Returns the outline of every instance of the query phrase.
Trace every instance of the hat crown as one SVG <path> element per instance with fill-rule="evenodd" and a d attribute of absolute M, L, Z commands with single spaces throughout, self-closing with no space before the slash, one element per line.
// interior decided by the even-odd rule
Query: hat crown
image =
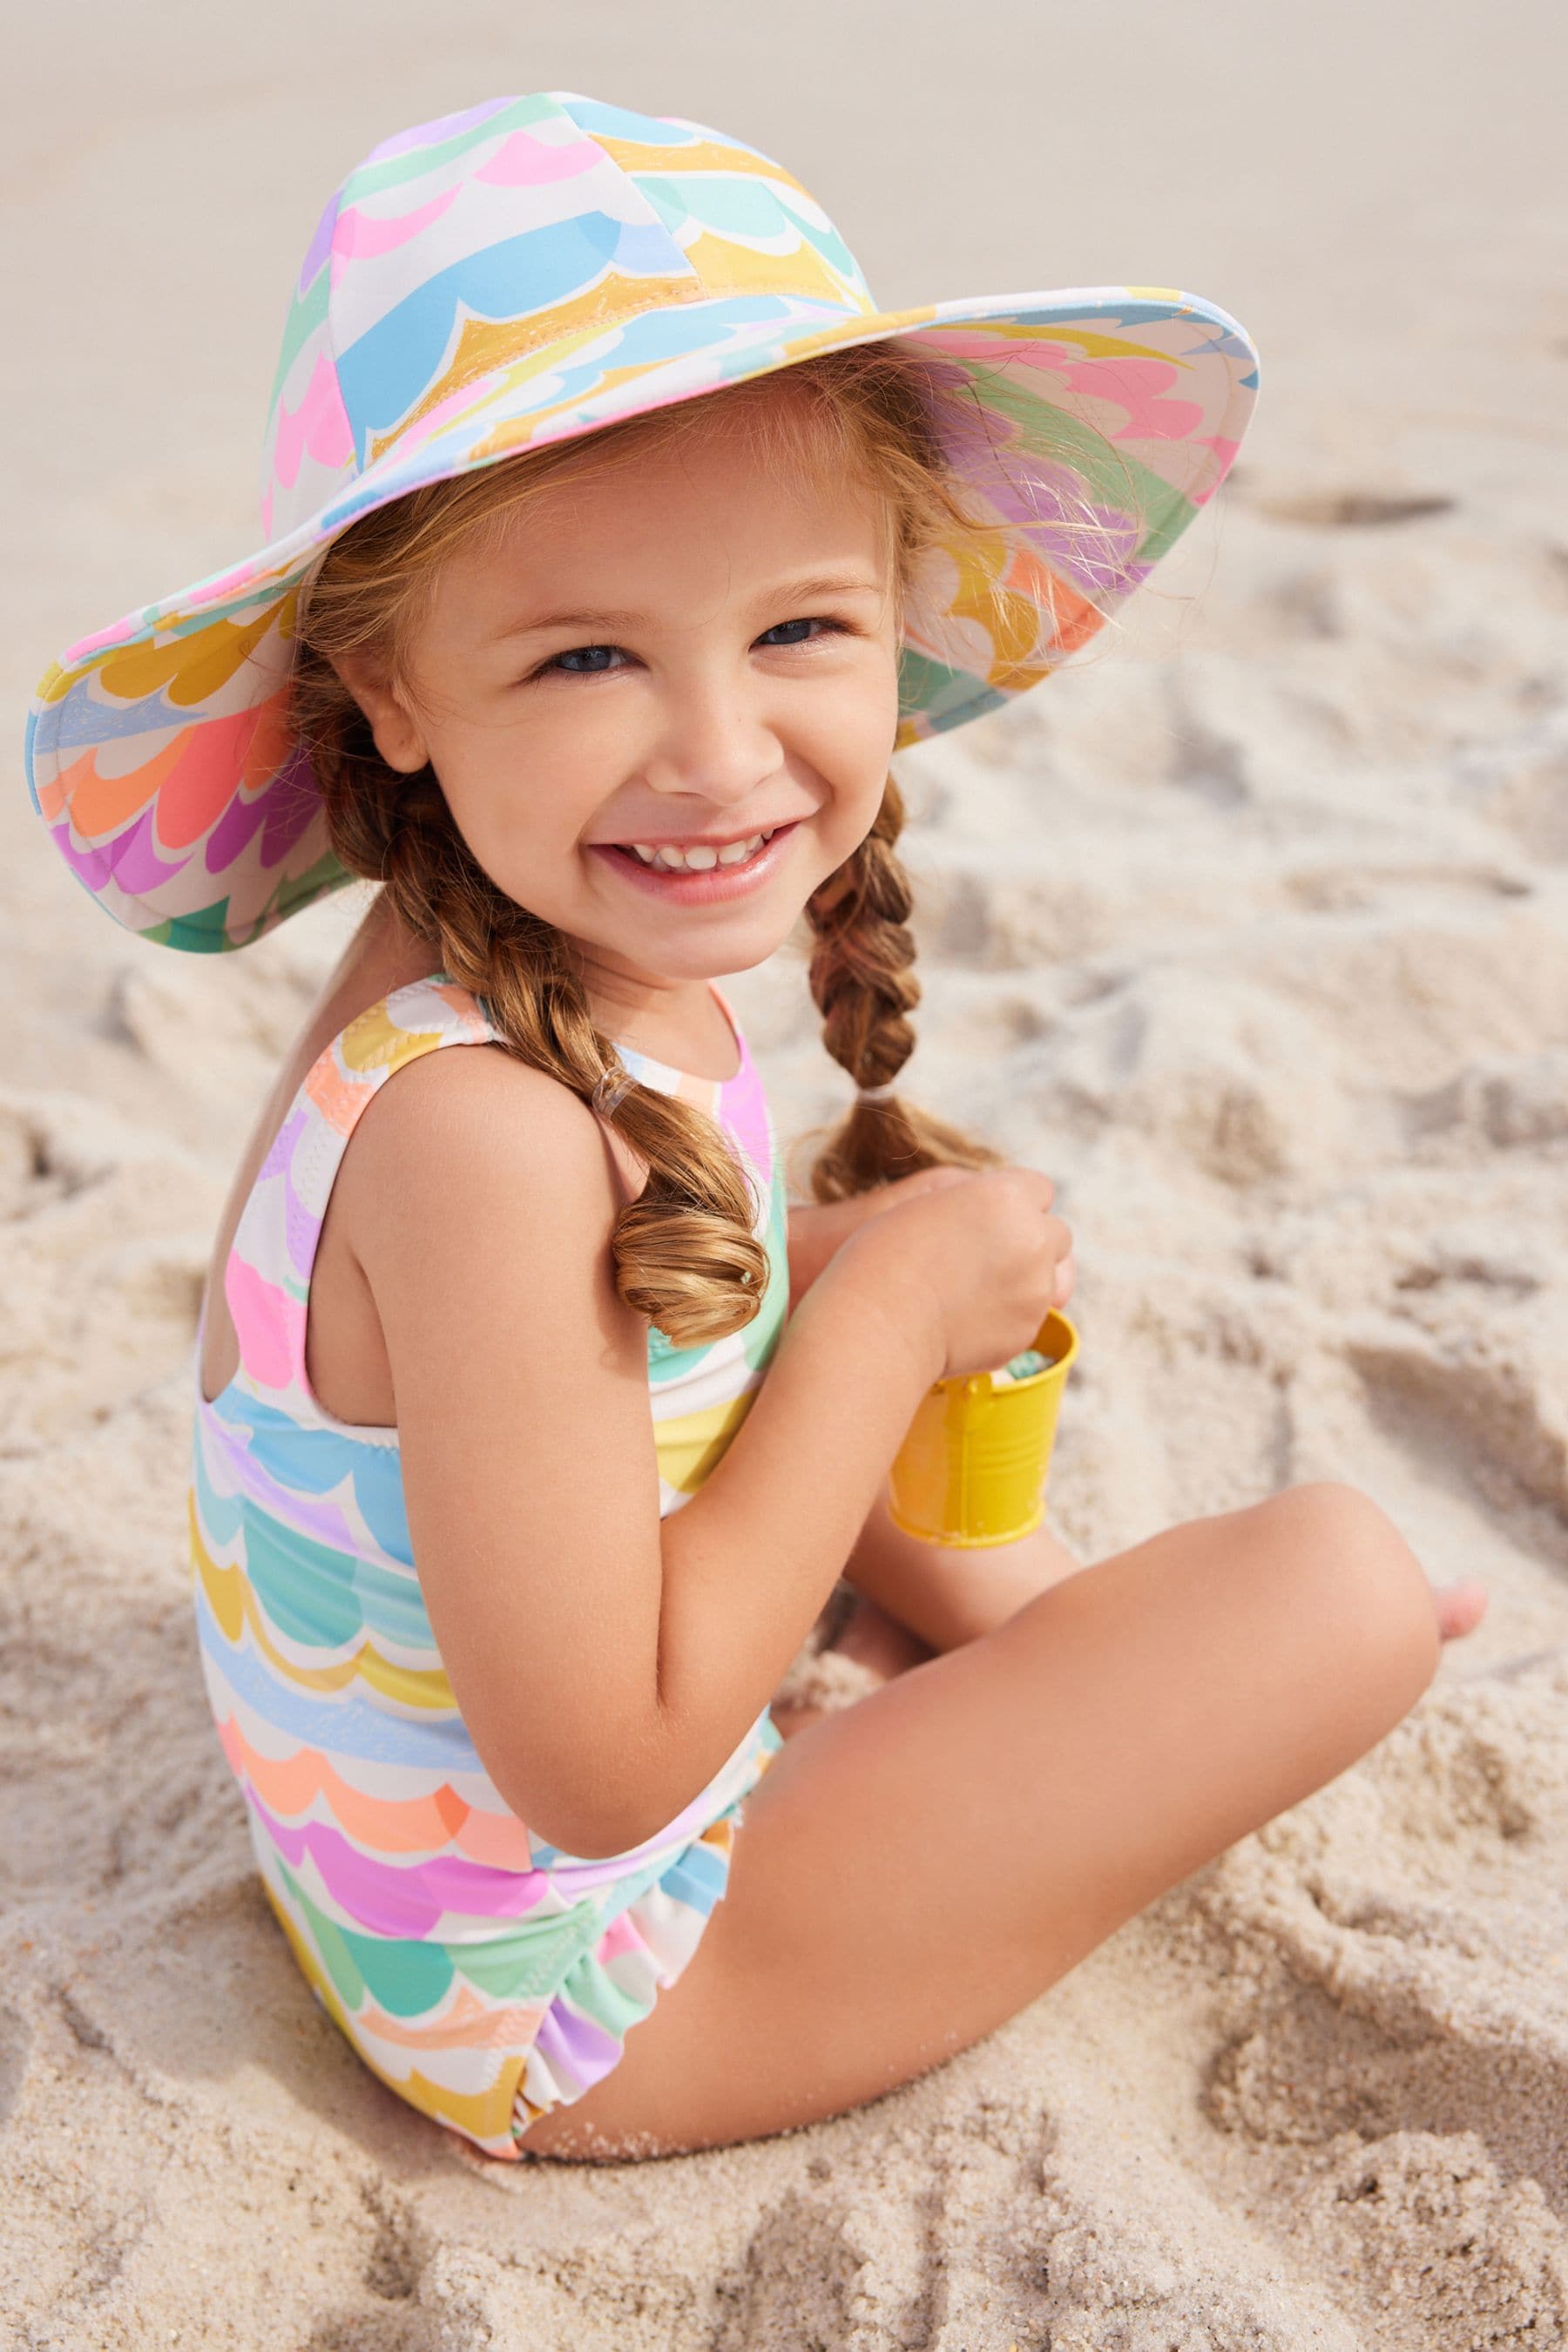
<path fill-rule="evenodd" d="M 617 338 L 617 361 L 631 367 L 699 348 L 712 335 L 701 306 L 722 302 L 731 320 L 751 297 L 763 312 L 838 318 L 876 309 L 862 272 L 829 218 L 795 177 L 762 151 L 687 119 L 645 116 L 567 91 L 497 99 L 410 129 L 381 143 L 349 174 L 321 214 L 292 295 L 265 436 L 261 507 L 267 539 L 287 538 L 368 471 L 399 464 L 507 371 L 561 377 L 560 398 L 570 400 L 574 360 L 586 384 L 603 379 L 595 344 Z"/>

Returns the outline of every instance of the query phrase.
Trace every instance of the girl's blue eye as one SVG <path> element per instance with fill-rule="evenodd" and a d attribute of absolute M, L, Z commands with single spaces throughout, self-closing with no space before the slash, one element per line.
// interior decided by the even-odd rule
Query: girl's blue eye
<path fill-rule="evenodd" d="M 614 656 L 619 649 L 609 646 L 588 646 L 571 649 L 556 657 L 547 667 L 574 664 L 579 660 L 600 656 Z M 602 674 L 607 665 L 593 660 L 590 666 L 581 670 L 571 668 L 567 674 L 581 675 Z"/>
<path fill-rule="evenodd" d="M 807 617 L 778 625 L 763 633 L 763 639 L 778 638 L 782 631 L 805 630 L 820 625 Z M 785 641 L 791 643 L 808 642 L 805 638 L 795 637 Z"/>

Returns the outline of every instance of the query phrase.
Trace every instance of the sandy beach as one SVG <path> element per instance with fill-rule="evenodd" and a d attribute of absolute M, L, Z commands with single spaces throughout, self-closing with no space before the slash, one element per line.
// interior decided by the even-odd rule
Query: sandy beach
<path fill-rule="evenodd" d="M 0 662 L 9 784 L 0 802 L 7 1045 L 0 1071 L 0 2339 L 32 2352 L 1544 2352 L 1568 2343 L 1568 206 L 1559 157 L 1567 43 L 1548 5 L 1100 6 L 674 8 L 457 12 L 280 0 L 265 20 L 87 5 L 17 35 L 4 106 L 8 542 Z M 606 2168 L 487 2164 L 405 2106 L 365 2071 L 311 1999 L 263 1901 L 197 1667 L 184 1522 L 192 1333 L 213 1226 L 254 1108 L 363 900 L 347 893 L 237 957 L 188 958 L 117 932 L 67 876 L 27 805 L 19 754 L 28 690 L 64 645 L 254 545 L 256 453 L 289 277 L 325 194 L 376 138 L 484 94 L 550 87 L 714 122 L 780 155 L 831 210 L 886 304 L 1055 285 L 1169 284 L 1207 295 L 1247 323 L 1264 357 L 1258 418 L 1230 481 L 1121 626 L 1031 697 L 900 758 L 924 992 L 907 1089 L 1053 1177 L 1077 1245 L 1081 1345 L 1049 1484 L 1054 1523 L 1085 1559 L 1304 1479 L 1350 1479 L 1385 1506 L 1438 1583 L 1480 1577 L 1492 1603 L 1415 1710 L 1363 1764 L 1174 1890 L 990 2040 L 858 2115 L 742 2147 Z M 787 1143 L 846 1103 L 794 950 L 727 981 Z"/>

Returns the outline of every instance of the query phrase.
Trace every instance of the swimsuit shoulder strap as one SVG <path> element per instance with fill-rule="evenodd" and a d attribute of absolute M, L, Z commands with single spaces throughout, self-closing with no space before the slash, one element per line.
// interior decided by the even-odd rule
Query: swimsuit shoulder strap
<path fill-rule="evenodd" d="M 309 1286 L 331 1192 L 352 1133 L 382 1085 L 411 1061 L 447 1045 L 493 1043 L 498 1034 L 480 1000 L 438 975 L 401 988 L 368 1008 L 331 1040 L 308 1070 L 268 1150 L 238 1220 L 225 1272 L 225 1293 L 238 1343 L 240 1364 L 235 1385 L 295 1421 L 321 1422 L 325 1417 L 308 1387 L 304 1362 Z"/>

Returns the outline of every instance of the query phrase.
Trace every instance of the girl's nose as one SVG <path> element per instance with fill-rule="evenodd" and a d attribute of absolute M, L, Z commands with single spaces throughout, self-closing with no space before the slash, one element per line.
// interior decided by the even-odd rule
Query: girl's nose
<path fill-rule="evenodd" d="M 645 765 L 648 783 L 658 791 L 687 793 L 724 805 L 742 800 L 782 764 L 780 738 L 745 687 L 708 684 L 670 694 L 662 714 L 663 722 Z"/>

